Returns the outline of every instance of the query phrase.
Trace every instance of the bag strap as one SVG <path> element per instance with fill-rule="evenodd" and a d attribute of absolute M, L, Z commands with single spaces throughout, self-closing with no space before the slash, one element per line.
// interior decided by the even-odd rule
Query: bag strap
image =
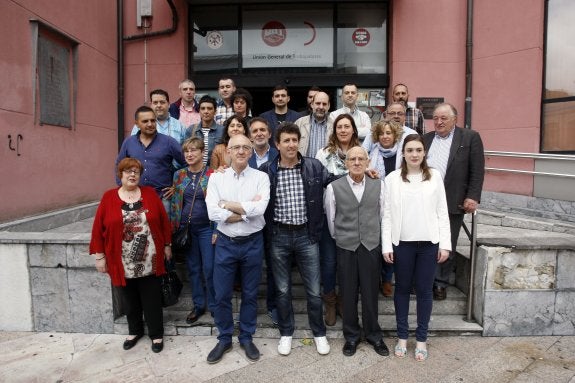
<path fill-rule="evenodd" d="M 206 170 L 207 166 L 205 164 L 204 167 L 202 171 L 195 186 L 193 198 L 192 203 L 188 217 L 188 219 L 186 227 L 189 226 L 191 219 L 192 212 L 196 197 L 198 188 L 201 186 L 199 185 L 206 172 Z"/>

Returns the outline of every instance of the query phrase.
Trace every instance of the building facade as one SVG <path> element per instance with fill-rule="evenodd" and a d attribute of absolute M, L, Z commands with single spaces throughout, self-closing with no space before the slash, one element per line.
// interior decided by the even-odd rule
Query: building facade
<path fill-rule="evenodd" d="M 480 131 L 487 152 L 485 192 L 529 198 L 541 198 L 575 202 L 575 160 L 575 131 L 574 30 L 569 18 L 575 14 L 575 6 L 567 0 L 457 0 L 319 1 L 301 2 L 177 0 L 53 1 L 1 0 L 0 20 L 8 38 L 2 40 L 0 118 L 4 133 L 2 149 L 0 222 L 98 200 L 103 191 L 114 185 L 114 161 L 120 142 L 133 126 L 133 111 L 148 100 L 149 91 L 160 87 L 168 91 L 172 102 L 178 98 L 178 82 L 187 77 L 195 82 L 198 94 L 216 94 L 218 78 L 229 77 L 254 95 L 254 115 L 271 108 L 271 89 L 278 83 L 290 87 L 292 110 L 305 108 L 305 91 L 314 84 L 329 92 L 335 110 L 341 86 L 349 82 L 359 85 L 361 106 L 377 119 L 394 83 L 408 84 L 411 103 L 442 99 L 455 105 L 459 112 L 458 124 Z M 432 120 L 426 120 L 427 130 L 432 130 Z"/>

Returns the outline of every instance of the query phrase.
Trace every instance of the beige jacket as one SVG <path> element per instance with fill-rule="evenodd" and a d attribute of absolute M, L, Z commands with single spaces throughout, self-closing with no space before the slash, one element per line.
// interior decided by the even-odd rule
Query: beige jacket
<path fill-rule="evenodd" d="M 314 158 L 317 153 L 308 153 L 310 131 L 311 129 L 311 115 L 307 115 L 302 117 L 295 121 L 295 123 L 300 129 L 301 135 L 298 148 L 299 152 L 304 156 L 310 157 Z M 324 145 L 325 147 L 333 130 L 333 120 L 330 115 L 327 120 L 327 124 L 326 141 Z"/>

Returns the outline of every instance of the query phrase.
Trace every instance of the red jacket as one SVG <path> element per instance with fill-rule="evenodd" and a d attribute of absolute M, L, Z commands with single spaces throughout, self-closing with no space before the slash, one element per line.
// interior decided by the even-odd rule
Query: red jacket
<path fill-rule="evenodd" d="M 121 207 L 123 202 L 118 195 L 118 188 L 105 191 L 96 213 L 93 225 L 90 246 L 89 250 L 90 254 L 99 253 L 105 253 L 108 273 L 114 286 L 126 286 L 122 261 L 123 220 Z M 157 276 L 165 274 L 164 255 L 164 245 L 171 243 L 171 229 L 167 214 L 161 201 L 152 187 L 140 186 L 143 206 L 146 210 L 146 217 L 156 249 L 156 254 L 154 268 Z"/>

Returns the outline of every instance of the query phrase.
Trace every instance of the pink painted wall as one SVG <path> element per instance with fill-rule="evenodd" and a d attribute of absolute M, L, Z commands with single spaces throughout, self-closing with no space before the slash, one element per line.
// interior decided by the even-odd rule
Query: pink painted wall
<path fill-rule="evenodd" d="M 113 167 L 116 150 L 116 46 L 115 37 L 116 13 L 115 2 L 110 1 L 88 0 L 80 2 L 72 0 L 60 1 L 57 7 L 51 2 L 16 0 L 1 2 L 0 23 L 6 37 L 0 41 L 1 56 L 0 65 L 0 123 L 2 130 L 0 153 L 3 162 L 0 171 L 0 222 L 99 199 L 103 191 L 113 185 Z M 38 19 L 79 41 L 76 123 L 73 129 L 35 124 L 33 106 L 33 84 L 32 61 L 33 51 L 30 19 Z M 14 137 L 19 134 L 23 137 L 19 156 L 8 148 L 8 134 Z"/>
<path fill-rule="evenodd" d="M 481 132 L 486 150 L 539 153 L 541 100 L 543 69 L 544 0 L 483 0 L 475 1 L 474 19 L 473 104 L 472 127 Z M 526 175 L 517 175 L 506 173 L 487 173 L 484 190 L 526 195 L 533 195 L 533 177 Z M 486 159 L 486 166 L 527 170 L 534 170 L 533 160 L 508 159 L 491 157 Z"/>
<path fill-rule="evenodd" d="M 125 114 L 126 118 L 125 129 L 128 135 L 134 124 L 133 115 L 138 107 L 149 102 L 149 92 L 158 88 L 166 90 L 170 96 L 170 103 L 179 98 L 178 84 L 187 77 L 187 9 L 185 1 L 175 1 L 179 19 L 179 25 L 176 33 L 166 36 L 162 36 L 144 40 L 127 41 L 124 45 L 125 75 Z M 166 1 L 154 1 L 151 32 L 163 30 L 172 27 L 172 14 Z M 136 0 L 127 0 L 125 4 L 124 17 L 125 15 L 124 35 L 128 36 L 145 33 L 143 29 L 138 29 L 136 25 Z"/>
<path fill-rule="evenodd" d="M 540 112 L 543 60 L 544 0 L 474 0 L 472 112 L 472 128 L 481 133 L 486 150 L 539 153 Z M 417 97 L 442 97 L 456 106 L 460 115 L 459 126 L 464 124 L 466 31 L 466 0 L 403 0 L 392 2 L 391 48 L 391 83 L 404 82 L 409 86 L 411 102 Z M 533 194 L 533 177 L 500 173 L 487 173 L 484 190 L 529 195 Z M 486 166 L 492 167 L 533 170 L 533 160 L 487 158 Z M 426 123 L 428 131 L 434 129 L 429 119 Z"/>
<path fill-rule="evenodd" d="M 404 83 L 409 87 L 410 101 L 415 101 L 417 97 L 444 97 L 446 102 L 453 103 L 460 113 L 461 117 L 459 123 L 463 123 L 463 118 L 465 91 L 466 2 L 462 0 L 436 0 L 432 1 L 416 0 L 392 1 L 391 39 L 390 54 L 391 63 L 390 68 L 391 84 Z M 428 131 L 434 129 L 429 119 L 425 124 Z"/>

